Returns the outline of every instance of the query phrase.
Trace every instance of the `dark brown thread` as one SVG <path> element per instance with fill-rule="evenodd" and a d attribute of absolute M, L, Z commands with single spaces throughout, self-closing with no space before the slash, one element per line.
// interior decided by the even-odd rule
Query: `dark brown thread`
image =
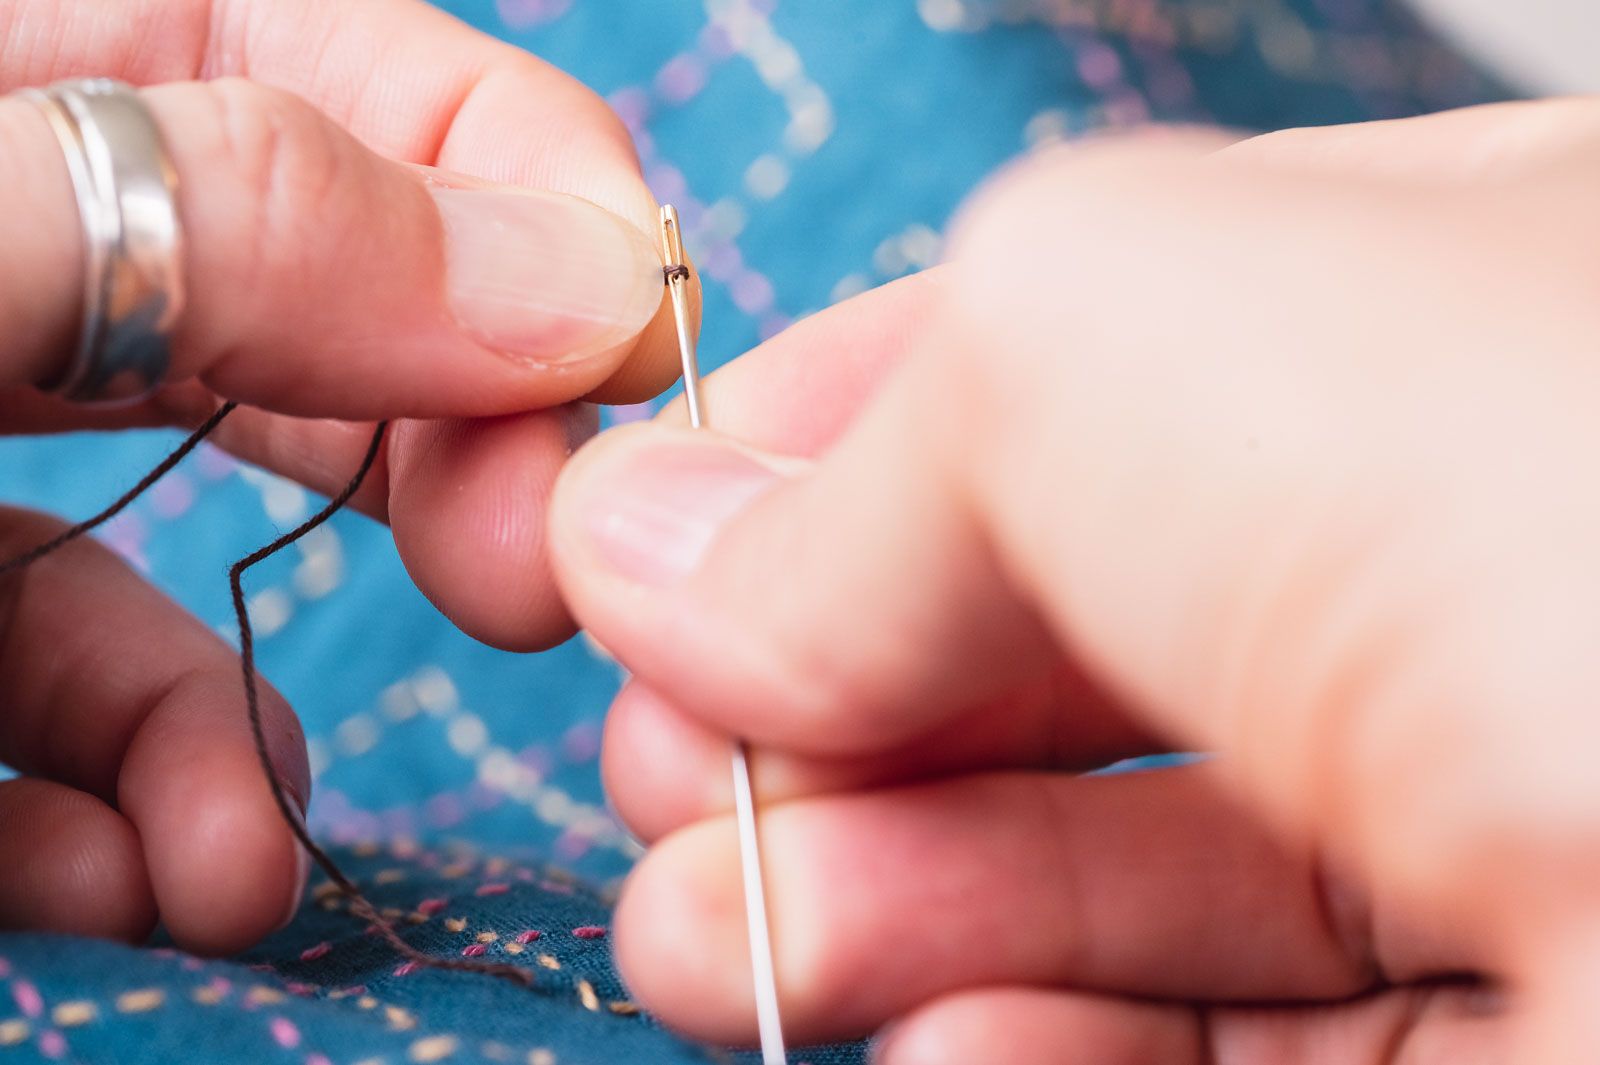
<path fill-rule="evenodd" d="M 688 280 L 691 276 L 691 272 L 687 265 L 679 264 L 662 268 L 665 282 L 669 283 L 675 280 Z"/>
<path fill-rule="evenodd" d="M 281 817 L 299 843 L 350 902 L 352 913 L 369 922 L 396 951 L 417 967 L 470 972 L 507 979 L 527 988 L 535 985 L 533 972 L 508 964 L 427 955 L 406 943 L 327 853 L 311 839 L 301 815 L 279 777 L 266 745 L 254 659 L 254 640 L 242 588 L 242 576 L 246 570 L 292 544 L 332 518 L 358 491 L 376 460 L 388 423 L 378 424 L 366 453 L 353 478 L 324 508 L 301 525 L 232 565 L 229 572 L 230 588 L 240 634 L 241 662 L 247 712 L 258 761 Z M 188 456 L 238 405 L 230 401 L 222 405 L 164 459 L 106 509 L 0 564 L 0 576 L 19 570 L 51 554 L 115 517 Z"/>
<path fill-rule="evenodd" d="M 236 408 L 237 403 L 229 402 L 221 406 L 183 441 L 176 449 L 143 477 L 130 489 L 109 506 L 92 517 L 70 527 L 51 539 L 25 551 L 0 565 L 0 576 L 22 569 L 95 529 L 116 516 L 183 460 Z"/>
<path fill-rule="evenodd" d="M 319 511 L 304 523 L 232 565 L 229 571 L 230 590 L 239 630 L 241 665 L 249 723 L 259 761 L 280 814 L 300 844 L 349 901 L 353 913 L 376 929 L 387 943 L 414 966 L 444 970 L 471 972 L 507 979 L 529 988 L 535 983 L 532 972 L 506 963 L 482 962 L 467 958 L 430 956 L 407 943 L 322 848 L 312 840 L 270 757 L 262 721 L 254 649 L 254 639 L 242 586 L 244 572 L 292 544 L 332 518 L 357 493 L 377 458 L 388 424 L 378 423 L 363 459 L 350 482 Z"/>

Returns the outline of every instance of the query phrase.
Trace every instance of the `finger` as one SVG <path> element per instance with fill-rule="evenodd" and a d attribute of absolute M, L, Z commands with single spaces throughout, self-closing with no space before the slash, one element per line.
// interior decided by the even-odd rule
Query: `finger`
<path fill-rule="evenodd" d="M 496 181 L 573 195 L 611 210 L 655 242 L 656 206 L 644 184 L 627 130 L 596 94 L 554 67 L 478 31 L 418 0 L 356 0 L 333 7 L 313 0 L 217 5 L 209 0 L 94 2 L 93 17 L 74 17 L 52 0 L 26 0 L 0 12 L 0 88 L 83 74 L 120 77 L 140 85 L 237 75 L 289 91 L 326 113 L 379 153 L 394 159 L 446 168 Z M 676 378 L 677 358 L 670 317 L 664 308 L 614 376 L 598 387 L 596 398 L 611 402 L 637 401 L 655 394 Z"/>
<path fill-rule="evenodd" d="M 1203 1056 L 1207 1050 L 1204 1032 L 1194 1010 L 1033 988 L 996 988 L 961 992 L 933 1001 L 897 1022 L 875 1045 L 873 1065 L 963 1065 L 972 1061 L 1025 1062 L 1036 1065 L 1261 1065 Z M 1358 1065 L 1352 1062 L 1328 1065 Z"/>
<path fill-rule="evenodd" d="M 1521 970 L 1530 975 L 1521 995 L 1523 1008 L 1518 1027 L 1518 1060 L 1546 1065 L 1573 1065 L 1593 1059 L 1600 1048 L 1600 1019 L 1596 1016 L 1590 991 L 1600 974 L 1600 931 L 1591 896 L 1586 905 L 1578 909 L 1558 908 L 1540 916 L 1538 933 L 1521 946 L 1523 954 Z"/>
<path fill-rule="evenodd" d="M 635 227 L 586 201 L 409 169 L 375 155 L 301 100 L 244 81 L 164 85 L 144 92 L 168 141 L 180 184 L 189 297 L 174 343 L 173 381 L 196 378 L 230 398 L 294 414 L 361 418 L 410 414 L 496 414 L 573 400 L 607 379 L 661 305 L 660 259 L 653 242 Z M 62 154 L 41 112 L 21 100 L 0 100 L 0 139 L 6 143 L 20 224 L 0 257 L 0 273 L 8 282 L 0 322 L 13 338 L 0 379 L 22 385 L 49 377 L 76 328 L 83 267 L 77 216 Z"/>
<path fill-rule="evenodd" d="M 1238 142 L 1219 153 L 1222 160 L 1257 166 L 1459 186 L 1485 185 L 1579 167 L 1592 171 L 1600 165 L 1600 103 L 1592 98 L 1505 102 L 1404 119 L 1279 131 Z"/>
<path fill-rule="evenodd" d="M 497 419 L 400 423 L 388 445 L 390 492 L 388 512 L 398 548 L 414 581 L 438 608 L 467 633 L 496 646 L 514 650 L 538 650 L 561 642 L 575 631 L 550 574 L 545 527 L 545 505 L 559 469 L 577 443 L 596 429 L 597 416 L 594 408 L 585 405 Z"/>
<path fill-rule="evenodd" d="M 795 1038 L 823 1040 L 859 1035 L 941 993 L 995 983 L 1058 985 L 1151 997 L 1223 1001 L 1340 998 L 1364 990 L 1384 976 L 1403 980 L 1425 967 L 1467 965 L 1384 913 L 1369 920 L 1360 895 L 1333 889 L 1309 855 L 1287 850 L 1225 799 L 1206 768 L 1190 768 L 1085 778 L 1018 773 L 962 778 L 911 787 L 793 801 L 763 810 L 763 844 L 775 954 L 786 1029 Z M 704 1040 L 736 1041 L 754 1034 L 735 827 L 724 817 L 680 831 L 653 847 L 626 887 L 616 916 L 618 961 L 632 989 L 652 1013 Z"/>
<path fill-rule="evenodd" d="M 1315 1061 L 1321 1065 L 1431 1065 L 1438 1062 L 1484 1065 L 1536 1060 L 1513 1056 L 1507 1017 L 1485 1002 L 1484 993 L 1454 986 L 1403 988 L 1354 1002 L 1318 1007 L 1205 1011 L 1031 988 L 994 988 L 955 993 L 918 1009 L 888 1032 L 874 1065 L 952 1065 L 979 1060 L 1022 1061 L 1044 1065 L 1270 1065 Z"/>
<path fill-rule="evenodd" d="M 751 752 L 752 776 L 761 806 L 812 795 L 844 793 L 915 782 L 954 774 L 1005 769 L 1091 770 L 1119 760 L 1161 752 L 1159 743 L 1073 670 L 1068 667 L 995 702 L 972 708 L 935 731 L 902 746 L 862 757 L 808 758 L 779 750 L 757 749 Z M 648 843 L 696 821 L 727 813 L 734 807 L 729 762 L 730 737 L 670 703 L 641 683 L 633 680 L 623 688 L 606 717 L 602 767 L 607 798 L 634 835 Z"/>
<path fill-rule="evenodd" d="M 9 856 L 6 875 L 0 878 L 0 927 L 9 930 L 41 930 L 138 942 L 146 938 L 156 922 L 156 909 L 137 830 L 111 806 L 81 791 L 43 780 L 17 779 L 0 783 L 0 852 Z"/>
<path fill-rule="evenodd" d="M 162 922 L 185 950 L 221 954 L 243 948 L 283 923 L 299 896 L 306 869 L 303 853 L 283 823 L 261 773 L 245 717 L 237 656 L 208 629 L 148 585 L 103 546 L 81 539 L 4 580 L 0 616 L 8 635 L 0 661 L 7 702 L 0 720 L 0 759 L 21 771 L 83 791 L 114 807 L 133 825 Z M 269 748 L 284 785 L 302 808 L 309 793 L 309 774 L 299 726 L 281 697 L 265 688 L 262 708 Z M 4 558 L 48 539 L 61 526 L 38 516 L 10 510 L 3 519 Z"/>

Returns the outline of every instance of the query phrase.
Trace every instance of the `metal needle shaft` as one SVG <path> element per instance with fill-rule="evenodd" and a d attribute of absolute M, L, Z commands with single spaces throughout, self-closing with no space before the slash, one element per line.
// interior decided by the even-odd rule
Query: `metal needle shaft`
<path fill-rule="evenodd" d="M 746 743 L 735 741 L 732 759 L 733 783 L 756 1010 L 763 1065 L 786 1065 L 786 1054 L 781 1025 L 754 799 Z M 665 277 L 674 314 L 690 423 L 693 428 L 704 428 L 704 416 L 694 335 L 691 328 L 687 291 L 688 271 L 677 214 L 672 206 L 662 206 L 660 219 L 666 267 Z"/>

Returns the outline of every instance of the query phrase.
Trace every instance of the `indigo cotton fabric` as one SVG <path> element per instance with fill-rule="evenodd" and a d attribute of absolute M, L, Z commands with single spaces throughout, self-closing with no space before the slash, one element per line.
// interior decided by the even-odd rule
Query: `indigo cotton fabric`
<path fill-rule="evenodd" d="M 317 885 L 293 925 L 235 962 L 201 962 L 174 952 L 34 935 L 0 936 L 0 1063 L 45 1060 L 104 1062 L 244 1061 L 306 1065 L 451 1061 L 570 1065 L 715 1061 L 722 1055 L 675 1038 L 636 1013 L 610 964 L 606 896 L 637 852 L 604 808 L 595 767 L 602 715 L 619 681 L 618 667 L 581 638 L 545 655 L 517 656 L 491 651 L 458 634 L 411 586 L 382 527 L 346 514 L 248 577 L 262 671 L 290 698 L 305 722 L 317 784 L 309 824 L 420 948 L 526 964 L 539 980 L 536 993 L 475 976 L 412 972 Z M 869 4 L 758 0 L 640 3 L 623 0 L 443 0 L 450 11 L 573 72 L 607 97 L 635 134 L 647 176 L 660 199 L 678 204 L 705 283 L 704 360 L 714 367 L 814 309 L 935 262 L 950 211 L 992 169 L 1032 144 L 1155 119 L 1259 129 L 1412 114 L 1501 96 L 1500 90 L 1431 39 L 1389 0 L 892 0 Z M 231 639 L 226 564 L 306 517 L 318 502 L 301 489 L 204 450 L 104 531 L 105 541 Z M 4 441 L 0 489 L 10 500 L 82 517 L 116 496 L 173 445 L 170 434 Z M 858 1047 L 795 1054 L 817 1064 L 860 1060 Z M 645 417 L 649 408 L 623 408 L 613 419 Z"/>

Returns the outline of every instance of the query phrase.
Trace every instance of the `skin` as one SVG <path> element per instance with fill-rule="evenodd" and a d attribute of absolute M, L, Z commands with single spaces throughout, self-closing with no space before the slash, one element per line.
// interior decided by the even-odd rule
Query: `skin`
<path fill-rule="evenodd" d="M 625 130 L 599 99 L 567 76 L 414 0 L 233 0 L 21 1 L 0 6 L 0 91 L 92 72 L 142 85 L 180 174 L 189 296 L 167 387 L 139 406 L 111 411 L 70 406 L 29 386 L 52 373 L 73 339 L 81 300 L 81 230 L 60 150 L 36 110 L 0 99 L 0 180 L 7 186 L 7 238 L 0 249 L 0 429 L 17 433 L 198 422 L 224 397 L 247 403 L 215 438 L 239 455 L 326 492 L 348 480 L 378 417 L 397 420 L 358 506 L 389 524 L 416 582 L 466 630 L 497 645 L 525 650 L 559 642 L 573 630 L 548 574 L 544 504 L 557 468 L 596 424 L 590 401 L 641 400 L 671 383 L 676 356 L 664 315 L 583 357 L 539 366 L 489 347 L 443 308 L 445 232 L 429 188 L 492 183 L 564 194 L 602 228 L 606 210 L 649 251 L 656 217 Z M 28 778 L 0 785 L 0 849 L 29 857 L 0 877 L 0 924 L 142 940 L 158 918 L 185 949 L 218 955 L 244 948 L 282 923 L 300 894 L 305 866 L 260 777 L 240 707 L 236 654 L 101 547 L 81 541 L 0 584 L 1 759 Z M 269 691 L 264 708 L 278 766 L 302 805 L 310 790 L 303 739 L 289 706 Z M 8 557 L 52 535 L 55 520 L 8 510 L 0 515 L 0 553 Z"/>
<path fill-rule="evenodd" d="M 1589 469 L 1599 449 L 1600 104 L 1574 100 L 1477 109 L 1423 120 L 1282 134 L 1236 144 L 1199 132 L 1055 150 L 1013 168 L 976 196 L 953 231 L 947 266 L 850 301 L 799 324 L 709 380 L 716 433 L 687 431 L 680 411 L 596 439 L 560 475 L 550 514 L 555 575 L 576 616 L 634 675 L 609 718 L 604 770 L 618 811 L 652 845 L 616 915 L 618 959 L 635 994 L 669 1023 L 703 1039 L 750 1042 L 754 1029 L 726 754 L 730 734 L 754 742 L 785 1029 L 795 1042 L 881 1034 L 887 1065 L 970 1062 L 1417 1065 L 1452 1062 L 1576 1065 L 1600 1053 L 1600 774 L 1595 773 L 1600 504 Z M 1073 773 L 1123 756 L 1174 749 L 1216 752 L 1198 765 L 1107 777 Z"/>
<path fill-rule="evenodd" d="M 544 532 L 549 485 L 593 422 L 575 402 L 649 395 L 669 377 L 660 322 L 559 372 L 530 373 L 443 322 L 405 318 L 438 287 L 439 228 L 418 188 L 462 175 L 584 196 L 646 233 L 652 208 L 621 130 L 595 99 L 567 78 L 418 4 L 121 0 L 90 9 L 26 0 L 0 11 L 0 88 L 93 70 L 144 84 L 189 177 L 192 297 L 170 387 L 140 407 L 111 413 L 68 408 L 29 389 L 59 358 L 76 313 L 75 220 L 56 152 L 32 113 L 0 103 L 14 221 L 0 254 L 0 417 L 12 432 L 193 422 L 224 395 L 253 405 L 223 439 L 236 452 L 324 490 L 343 481 L 374 417 L 401 419 L 361 507 L 387 520 L 418 583 L 469 631 L 504 647 L 541 647 L 570 631 L 569 607 L 637 672 L 611 720 L 605 767 L 619 810 L 655 846 L 617 914 L 619 957 L 636 991 L 673 1025 L 715 1039 L 752 1036 L 724 756 L 730 731 L 756 739 L 787 1022 L 796 1039 L 850 1036 L 882 1027 L 889 1065 L 964 1061 L 1274 1063 L 1588 1062 L 1595 1054 L 1597 789 L 1592 768 L 1597 504 L 1584 459 L 1595 454 L 1596 111 L 1584 101 L 1477 111 L 1423 122 L 1280 136 L 1226 149 L 1197 135 L 1044 157 L 1002 178 L 969 208 L 947 267 L 810 319 L 712 380 L 721 438 L 684 435 L 679 414 L 593 444 L 564 473 Z M 186 949 L 223 954 L 269 932 L 298 897 L 295 854 L 249 756 L 231 652 L 102 549 L 84 542 L 0 587 L 0 756 L 28 776 L 0 786 L 0 850 L 29 857 L 0 882 L 0 924 L 139 939 L 159 916 Z M 705 492 L 666 537 L 618 551 L 620 510 L 687 462 Z M 1066 771 L 1178 745 L 1221 752 L 1199 767 L 1106 778 Z M 269 735 L 291 791 L 306 795 L 304 748 L 288 706 L 268 693 Z M 391 234 L 327 258 L 302 180 L 320 177 L 343 235 Z M 20 551 L 60 526 L 34 514 L 3 514 L 0 547 Z"/>

